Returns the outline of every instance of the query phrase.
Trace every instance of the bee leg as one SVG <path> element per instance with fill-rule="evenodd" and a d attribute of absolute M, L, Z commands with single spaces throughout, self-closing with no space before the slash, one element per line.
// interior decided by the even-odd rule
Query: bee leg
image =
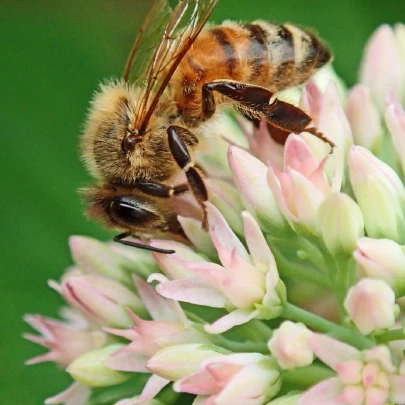
<path fill-rule="evenodd" d="M 204 203 L 208 200 L 208 193 L 201 175 L 195 166 L 195 164 L 192 160 L 187 148 L 180 134 L 184 134 L 189 133 L 194 136 L 189 130 L 178 126 L 171 126 L 167 129 L 169 146 L 171 152 L 175 160 L 181 169 L 185 172 L 190 188 L 203 211 L 202 224 L 204 229 L 207 229 L 207 217 Z"/>
<path fill-rule="evenodd" d="M 168 186 L 164 184 L 151 182 L 137 182 L 136 187 L 140 190 L 148 194 L 153 196 L 166 198 L 171 197 L 175 195 L 181 194 L 188 191 L 189 187 L 187 183 L 185 183 L 175 186 Z"/>
<path fill-rule="evenodd" d="M 207 91 L 216 91 L 234 100 L 237 104 L 237 108 L 246 116 L 252 119 L 265 118 L 271 126 L 280 130 L 285 133 L 294 133 L 298 134 L 305 131 L 309 132 L 326 142 L 333 148 L 335 145 L 314 128 L 307 128 L 312 118 L 301 109 L 287 102 L 274 98 L 273 100 L 274 93 L 262 87 L 247 84 L 233 81 L 215 81 L 204 85 Z"/>
<path fill-rule="evenodd" d="M 138 248 L 155 252 L 160 253 L 168 254 L 172 254 L 176 252 L 173 250 L 163 249 L 140 243 L 126 240 L 124 239 L 130 236 L 137 237 L 129 232 L 124 232 L 114 237 L 113 240 L 116 242 L 124 245 Z"/>

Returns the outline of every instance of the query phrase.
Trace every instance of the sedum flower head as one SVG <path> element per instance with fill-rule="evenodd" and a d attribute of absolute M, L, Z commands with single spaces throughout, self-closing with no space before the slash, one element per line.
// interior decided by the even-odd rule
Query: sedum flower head
<path fill-rule="evenodd" d="M 185 234 L 178 238 L 154 239 L 147 242 L 153 247 L 176 251 L 172 254 L 144 251 L 80 236 L 71 236 L 69 243 L 74 263 L 57 282 L 49 282 L 71 308 L 64 311 L 62 322 L 39 315 L 27 315 L 24 320 L 40 334 L 25 334 L 26 339 L 45 347 L 48 351 L 26 362 L 54 361 L 74 380 L 68 389 L 47 399 L 46 404 L 82 405 L 108 403 L 116 405 L 152 405 L 193 403 L 199 405 L 405 405 L 405 338 L 403 297 L 405 293 L 405 111 L 405 25 L 379 27 L 366 46 L 358 84 L 348 91 L 329 65 L 303 86 L 280 93 L 275 97 L 298 104 L 313 118 L 308 128 L 315 127 L 334 147 L 309 132 L 290 134 L 284 144 L 273 138 L 274 132 L 264 120 L 254 125 L 239 117 L 213 121 L 205 129 L 215 137 L 194 158 L 203 172 L 210 200 L 205 204 L 208 220 L 208 231 L 201 226 L 201 209 L 189 192 L 170 200 Z"/>

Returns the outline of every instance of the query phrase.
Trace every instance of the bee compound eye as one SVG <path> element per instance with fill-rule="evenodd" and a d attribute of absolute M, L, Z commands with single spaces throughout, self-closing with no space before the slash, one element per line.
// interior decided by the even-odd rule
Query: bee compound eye
<path fill-rule="evenodd" d="M 141 207 L 134 202 L 130 201 L 130 198 L 121 197 L 111 202 L 111 209 L 114 213 L 114 216 L 118 217 L 121 221 L 127 225 L 142 226 L 152 222 L 160 218 L 154 213 L 146 209 Z"/>

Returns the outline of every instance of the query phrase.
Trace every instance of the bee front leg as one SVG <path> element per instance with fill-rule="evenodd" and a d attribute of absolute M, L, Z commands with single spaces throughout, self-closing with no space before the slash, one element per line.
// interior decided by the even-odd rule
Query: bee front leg
<path fill-rule="evenodd" d="M 152 182 L 143 182 L 141 181 L 136 184 L 137 188 L 145 193 L 158 197 L 168 198 L 173 196 L 187 192 L 189 188 L 188 184 L 186 183 L 175 186 L 168 186 L 164 184 Z"/>
<path fill-rule="evenodd" d="M 262 118 L 266 119 L 271 128 L 273 127 L 277 132 L 281 132 L 285 134 L 294 133 L 298 134 L 302 132 L 307 131 L 311 133 L 330 145 L 333 151 L 334 144 L 314 128 L 307 128 L 312 118 L 301 109 L 289 103 L 273 97 L 274 93 L 265 88 L 248 84 L 227 80 L 208 83 L 204 84 L 205 92 L 211 92 L 216 91 L 230 98 L 235 102 L 237 107 L 247 118 L 255 120 Z"/>
<path fill-rule="evenodd" d="M 178 126 L 170 126 L 167 130 L 169 147 L 173 157 L 181 169 L 185 172 L 190 188 L 203 211 L 202 223 L 204 230 L 208 227 L 205 207 L 204 203 L 208 200 L 208 193 L 201 175 L 195 166 L 195 163 L 192 161 L 191 156 L 182 138 L 189 133 L 190 136 L 195 137 L 189 130 Z"/>

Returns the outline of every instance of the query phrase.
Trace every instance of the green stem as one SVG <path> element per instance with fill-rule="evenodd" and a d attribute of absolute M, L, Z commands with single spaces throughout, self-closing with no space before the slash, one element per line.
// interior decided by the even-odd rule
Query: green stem
<path fill-rule="evenodd" d="M 395 329 L 387 332 L 379 336 L 375 336 L 378 343 L 386 343 L 397 340 L 404 340 L 405 338 L 405 334 L 403 329 Z"/>
<path fill-rule="evenodd" d="M 326 288 L 330 288 L 331 286 L 329 279 L 326 275 L 317 270 L 290 260 L 285 257 L 278 249 L 273 247 L 272 250 L 278 265 L 278 268 L 282 276 L 289 277 L 294 280 L 301 280 L 309 282 Z"/>
<path fill-rule="evenodd" d="M 283 373 L 283 385 L 287 385 L 290 390 L 298 389 L 300 390 L 304 390 L 317 383 L 328 378 L 334 377 L 337 374 L 329 368 L 322 365 L 313 364 L 309 366 L 287 371 Z"/>
<path fill-rule="evenodd" d="M 267 344 L 267 340 L 260 342 L 254 342 L 248 341 L 242 342 L 238 341 L 230 340 L 221 335 L 216 335 L 213 339 L 213 343 L 224 348 L 233 352 L 255 352 L 264 354 L 268 354 L 269 350 Z"/>
<path fill-rule="evenodd" d="M 361 350 L 372 347 L 374 343 L 372 340 L 362 335 L 353 329 L 350 329 L 336 324 L 318 316 L 293 305 L 289 303 L 287 303 L 281 317 L 291 320 L 303 323 L 310 328 L 322 333 L 326 333 L 335 338 L 358 348 Z"/>

